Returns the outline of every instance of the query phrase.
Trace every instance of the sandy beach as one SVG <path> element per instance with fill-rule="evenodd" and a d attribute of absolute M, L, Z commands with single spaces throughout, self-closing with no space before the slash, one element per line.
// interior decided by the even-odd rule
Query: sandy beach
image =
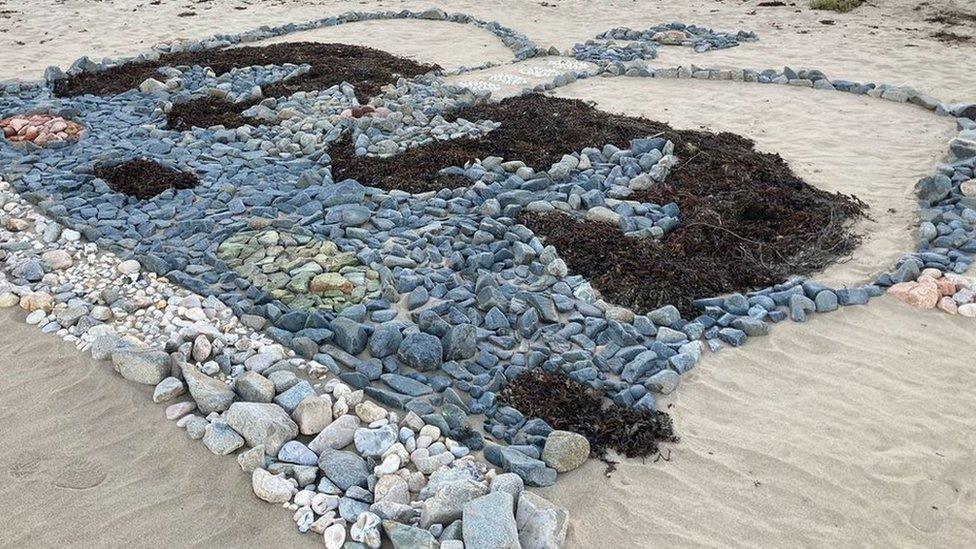
<path fill-rule="evenodd" d="M 682 442 L 666 446 L 667 460 L 621 460 L 608 478 L 605 464 L 593 459 L 540 492 L 572 512 L 567 547 L 976 547 L 976 361 L 972 360 L 975 320 L 912 308 L 887 296 L 800 323 L 785 322 L 743 347 L 706 355 L 667 403 Z M 72 347 L 21 322 L 25 313 L 4 311 L 0 318 L 0 402 L 0 547 L 215 546 L 321 546 L 321 538 L 295 534 L 290 512 L 257 500 L 235 460 L 214 456 L 163 418 L 163 408 L 150 402 L 151 389 L 134 386 Z M 914 244 L 918 214 L 912 187 L 942 159 L 956 125 L 919 108 L 845 94 L 727 82 L 592 78 L 556 90 L 556 96 L 590 100 L 605 111 L 649 117 L 681 128 L 736 132 L 756 141 L 758 150 L 781 154 L 797 174 L 816 187 L 856 195 L 869 205 L 869 217 L 857 225 L 864 242 L 849 258 L 813 278 L 831 284 L 862 284 L 889 266 Z M 932 1 L 917 11 L 910 0 L 878 0 L 847 15 L 788 7 L 762 8 L 752 1 L 502 2 L 436 2 L 445 9 L 501 21 L 542 44 L 567 48 L 613 26 L 642 27 L 678 19 L 724 30 L 749 29 L 759 34 L 760 42 L 698 55 L 685 48 L 663 48 L 655 66 L 817 67 L 831 76 L 913 85 L 948 102 L 976 99 L 976 76 L 971 69 L 976 43 L 948 45 L 929 36 L 943 27 L 922 17 L 963 2 Z M 0 61 L 0 78 L 37 79 L 48 64 L 66 66 L 83 53 L 95 58 L 135 53 L 165 39 L 189 38 L 315 18 L 352 9 L 425 9 L 433 2 L 189 2 L 0 0 Z M 388 21 L 351 24 L 284 37 L 288 40 L 331 41 L 370 46 L 447 68 L 510 60 L 511 52 L 485 31 L 449 23 Z"/>
<path fill-rule="evenodd" d="M 181 545 L 198 547 L 273 546 L 279 539 L 289 539 L 290 546 L 319 546 L 309 538 L 295 535 L 286 511 L 253 498 L 249 479 L 232 459 L 215 456 L 164 418 L 162 408 L 151 402 L 151 388 L 135 386 L 115 375 L 110 363 L 95 361 L 53 335 L 41 335 L 35 327 L 23 323 L 23 312 L 6 310 L 0 315 L 3 336 L 0 342 L 0 356 L 5 357 L 0 388 L 0 421 L 4 425 L 0 495 L 3 501 L 0 543 L 1 547 L 153 547 Z"/>

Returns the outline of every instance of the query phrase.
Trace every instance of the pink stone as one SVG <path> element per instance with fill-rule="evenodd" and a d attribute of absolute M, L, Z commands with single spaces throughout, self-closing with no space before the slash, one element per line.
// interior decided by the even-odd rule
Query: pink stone
<path fill-rule="evenodd" d="M 926 281 L 913 283 L 909 282 L 897 284 L 889 289 L 889 293 L 898 299 L 920 309 L 930 309 L 936 307 L 941 296 L 938 286 L 927 277 Z"/>
<path fill-rule="evenodd" d="M 933 268 L 926 268 L 921 271 L 920 276 L 927 276 L 936 279 L 940 278 L 944 275 L 940 270 Z"/>
<path fill-rule="evenodd" d="M 76 122 L 59 117 L 43 114 L 35 114 L 33 115 L 20 115 L 0 120 L 0 128 L 4 137 L 13 142 L 31 141 L 40 146 L 55 142 L 63 141 L 77 137 L 84 128 Z"/>
<path fill-rule="evenodd" d="M 962 316 L 972 318 L 976 318 L 976 303 L 971 303 L 958 306 L 958 313 Z"/>
<path fill-rule="evenodd" d="M 938 303 L 938 308 L 943 311 L 950 314 L 957 314 L 958 305 L 955 302 L 951 297 L 942 297 Z"/>
<path fill-rule="evenodd" d="M 888 289 L 887 293 L 900 300 L 904 301 L 911 289 L 915 287 L 918 284 L 912 281 L 896 283 Z"/>

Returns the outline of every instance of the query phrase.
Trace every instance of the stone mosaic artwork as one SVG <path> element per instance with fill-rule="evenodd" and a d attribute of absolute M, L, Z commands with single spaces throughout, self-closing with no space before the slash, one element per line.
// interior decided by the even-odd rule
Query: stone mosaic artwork
<path fill-rule="evenodd" d="M 28 321 L 72 339 L 131 381 L 155 386 L 154 400 L 170 405 L 165 413 L 217 455 L 235 453 L 261 500 L 291 506 L 300 532 L 314 531 L 332 548 L 350 539 L 377 548 L 383 536 L 399 541 L 482 548 L 514 541 L 524 547 L 560 547 L 566 534 L 566 513 L 523 487 L 549 486 L 588 457 L 593 441 L 530 416 L 500 400 L 503 390 L 531 370 L 560 374 L 603 397 L 608 405 L 658 419 L 657 399 L 675 390 L 703 355 L 765 335 L 775 323 L 865 303 L 887 291 L 917 307 L 976 317 L 973 284 L 962 277 L 976 252 L 976 105 L 948 105 L 909 88 L 829 79 L 818 70 L 651 68 L 658 45 L 682 45 L 703 52 L 757 40 L 749 31 L 728 34 L 675 23 L 645 30 L 613 29 L 563 55 L 495 22 L 431 11 L 355 13 L 195 42 L 172 43 L 132 59 L 96 62 L 83 57 L 65 71 L 50 67 L 41 82 L 6 82 L 0 95 L 0 176 L 11 189 L 0 188 L 9 243 L 2 256 L 11 283 L 0 286 L 0 302 L 30 310 Z M 907 102 L 957 120 L 960 132 L 948 146 L 947 160 L 917 186 L 921 215 L 917 248 L 869 285 L 836 289 L 799 277 L 722 296 L 698 295 L 695 315 L 686 314 L 672 303 L 636 311 L 605 300 L 589 280 L 571 270 L 558 250 L 518 220 L 525 214 L 558 214 L 617 227 L 621 237 L 664 243 L 683 223 L 677 203 L 633 199 L 665 182 L 687 152 L 659 135 L 638 135 L 624 143 L 589 143 L 548 165 L 529 165 L 523 159 L 483 156 L 438 172 L 464 183 L 419 193 L 333 178 L 334 145 L 347 139 L 356 156 L 390 158 L 437 143 L 475 140 L 499 129 L 499 121 L 452 118 L 457 110 L 486 103 L 503 86 L 522 88 L 526 97 L 585 78 L 616 76 L 721 80 L 800 86 Z M 483 78 L 473 68 L 460 71 L 465 85 L 446 85 L 443 72 L 392 80 L 366 104 L 351 84 L 264 98 L 262 88 L 303 76 L 310 68 L 286 63 L 232 68 L 220 74 L 204 66 L 166 66 L 132 90 L 104 95 L 57 95 L 58 82 L 176 53 L 218 48 L 325 26 L 392 17 L 443 20 L 485 28 L 512 49 L 515 62 L 547 57 L 546 62 Z M 179 106 L 200 98 L 220 98 L 244 107 L 238 127 L 184 127 L 171 115 Z M 107 181 L 106 171 L 125 162 L 146 162 L 135 189 Z M 110 268 L 118 280 L 84 289 L 86 257 L 97 274 Z M 195 185 L 171 183 L 182 172 L 198 179 Z"/>

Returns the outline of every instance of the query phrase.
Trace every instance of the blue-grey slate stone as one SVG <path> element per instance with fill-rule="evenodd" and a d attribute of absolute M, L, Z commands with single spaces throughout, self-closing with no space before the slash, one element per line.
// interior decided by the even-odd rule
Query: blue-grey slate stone
<path fill-rule="evenodd" d="M 404 364 L 419 371 L 430 371 L 438 368 L 442 365 L 443 349 L 441 341 L 435 336 L 421 332 L 408 334 L 399 345 L 397 355 Z"/>
<path fill-rule="evenodd" d="M 366 487 L 367 479 L 371 472 L 363 458 L 353 452 L 329 449 L 325 449 L 319 458 L 318 465 L 328 479 L 337 486 L 340 490 L 345 491 L 354 486 Z"/>
<path fill-rule="evenodd" d="M 352 355 L 357 355 L 363 351 L 366 347 L 367 341 L 367 333 L 363 325 L 349 318 L 343 317 L 338 317 L 332 321 L 330 328 L 333 332 L 333 342 L 343 350 Z"/>

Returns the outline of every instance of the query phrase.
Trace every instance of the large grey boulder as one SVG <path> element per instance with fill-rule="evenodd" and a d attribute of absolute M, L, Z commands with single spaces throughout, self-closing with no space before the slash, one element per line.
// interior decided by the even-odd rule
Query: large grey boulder
<path fill-rule="evenodd" d="M 516 520 L 519 536 L 519 540 L 523 549 L 561 549 L 566 537 L 569 515 L 568 511 L 531 492 L 522 492 L 517 505 Z"/>
<path fill-rule="evenodd" d="M 480 497 L 469 502 L 464 506 L 462 522 L 462 535 L 465 549 L 521 549 L 517 525 L 513 511 L 514 502 L 511 494 L 503 491 L 497 491 Z"/>
<path fill-rule="evenodd" d="M 222 412 L 227 410 L 235 400 L 237 394 L 225 383 L 200 372 L 195 365 L 187 363 L 182 366 L 183 376 L 191 395 L 196 403 L 199 410 L 204 414 L 209 414 L 213 412 Z"/>
<path fill-rule="evenodd" d="M 267 403 L 273 401 L 275 394 L 275 388 L 274 383 L 264 376 L 252 371 L 247 371 L 235 381 L 234 388 L 241 400 L 251 402 L 262 402 Z"/>
<path fill-rule="evenodd" d="M 384 530 L 393 545 L 394 549 L 437 549 L 438 545 L 437 541 L 429 531 L 391 520 L 383 520 L 383 526 Z"/>
<path fill-rule="evenodd" d="M 434 495 L 425 501 L 421 514 L 420 521 L 421 527 L 427 528 L 434 524 L 446 525 L 461 518 L 466 504 L 471 501 L 488 493 L 488 489 L 486 485 L 469 479 L 463 479 L 445 483 L 439 487 Z"/>
<path fill-rule="evenodd" d="M 270 403 L 255 403 L 235 402 L 229 408 L 226 415 L 226 420 L 229 426 L 241 434 L 250 446 L 255 447 L 263 444 L 268 455 L 276 455 L 284 443 L 294 439 L 298 433 L 298 427 L 290 418 L 280 406 Z"/>
<path fill-rule="evenodd" d="M 123 347 L 114 349 L 111 354 L 114 369 L 125 379 L 138 383 L 149 385 L 156 385 L 171 374 L 171 364 L 169 355 L 165 351 L 142 347 Z"/>

